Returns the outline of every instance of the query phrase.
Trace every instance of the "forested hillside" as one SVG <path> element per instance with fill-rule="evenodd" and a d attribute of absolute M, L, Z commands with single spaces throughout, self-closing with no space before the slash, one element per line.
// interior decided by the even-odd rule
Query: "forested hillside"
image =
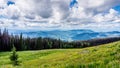
<path fill-rule="evenodd" d="M 13 45 L 17 48 L 16 49 L 20 51 L 25 50 L 34 50 L 49 49 L 55 49 L 60 48 L 58 49 L 67 48 L 82 48 L 87 47 L 94 46 L 102 44 L 111 43 L 109 42 L 119 41 L 120 39 L 120 37 L 112 37 L 108 38 L 94 39 L 82 41 L 77 40 L 79 41 L 70 41 L 72 42 L 67 41 L 63 41 L 59 39 L 47 38 L 37 37 L 39 38 L 29 38 L 31 37 L 24 38 L 22 34 L 22 32 L 20 35 L 16 35 L 10 34 L 9 33 L 7 29 L 3 30 L 5 31 L 0 31 L 0 51 L 10 51 Z M 81 38 L 80 36 L 79 38 Z"/>

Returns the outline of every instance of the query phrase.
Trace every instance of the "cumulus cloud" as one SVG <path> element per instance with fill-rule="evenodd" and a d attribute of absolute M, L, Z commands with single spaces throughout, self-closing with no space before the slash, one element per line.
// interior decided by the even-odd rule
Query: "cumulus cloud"
<path fill-rule="evenodd" d="M 119 21 L 120 16 L 119 14 L 120 12 L 115 10 L 116 9 L 112 8 L 120 4 L 120 0 L 2 0 L 0 2 L 0 26 L 7 27 L 11 27 L 11 29 L 14 25 L 17 28 L 26 28 L 47 29 L 51 28 L 56 29 L 56 28 L 61 29 L 73 29 L 88 28 L 87 26 L 89 25 L 89 28 L 93 28 L 93 25 L 100 27 L 96 24 L 100 24 L 101 26 L 106 24 L 106 26 L 105 27 L 109 26 L 112 23 L 119 24 L 120 20 Z M 7 5 L 7 2 L 9 1 L 13 2 L 9 5 Z M 72 3 L 72 7 L 71 5 Z M 103 24 L 104 22 L 105 24 Z"/>

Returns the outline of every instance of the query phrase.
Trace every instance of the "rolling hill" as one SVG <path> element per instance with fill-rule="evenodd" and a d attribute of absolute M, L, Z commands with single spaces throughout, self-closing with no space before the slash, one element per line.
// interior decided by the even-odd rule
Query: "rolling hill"
<path fill-rule="evenodd" d="M 22 30 L 13 31 L 13 33 L 19 35 L 17 34 L 23 33 L 24 36 L 35 37 L 48 37 L 52 38 L 59 39 L 67 41 L 71 41 L 82 40 L 88 40 L 98 38 L 105 38 L 112 37 L 116 37 L 120 36 L 120 32 L 119 31 L 115 31 L 103 32 L 98 32 L 91 30 L 83 29 L 79 29 L 81 30 L 58 30 L 44 31 L 31 31 L 33 30 L 29 31 L 20 31 Z"/>
<path fill-rule="evenodd" d="M 9 57 L 10 53 L 11 52 L 0 52 L 0 68 L 120 68 L 120 41 L 119 41 L 117 42 L 116 42 L 108 44 L 97 46 L 85 48 L 79 49 L 80 48 L 76 49 L 50 49 L 46 50 L 30 51 L 22 51 L 18 52 L 19 56 L 19 61 L 22 63 L 18 66 L 13 67 L 10 63 Z"/>

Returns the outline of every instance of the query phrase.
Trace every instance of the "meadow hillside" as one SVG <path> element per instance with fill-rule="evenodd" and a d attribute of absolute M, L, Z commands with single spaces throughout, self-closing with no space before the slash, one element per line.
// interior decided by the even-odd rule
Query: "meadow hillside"
<path fill-rule="evenodd" d="M 19 56 L 19 61 L 22 63 L 18 66 L 12 66 L 10 63 L 9 57 L 11 52 L 0 52 L 0 68 L 120 68 L 120 41 L 119 41 L 117 42 L 116 42 L 108 44 L 97 46 L 85 48 L 77 49 L 53 49 L 45 50 L 29 51 L 21 51 L 17 52 Z"/>

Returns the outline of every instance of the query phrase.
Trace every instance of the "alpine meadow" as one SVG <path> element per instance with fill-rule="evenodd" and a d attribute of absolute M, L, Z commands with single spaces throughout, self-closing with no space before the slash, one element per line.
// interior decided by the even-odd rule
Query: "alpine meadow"
<path fill-rule="evenodd" d="M 120 68 L 120 0 L 0 0 L 0 68 Z"/>

